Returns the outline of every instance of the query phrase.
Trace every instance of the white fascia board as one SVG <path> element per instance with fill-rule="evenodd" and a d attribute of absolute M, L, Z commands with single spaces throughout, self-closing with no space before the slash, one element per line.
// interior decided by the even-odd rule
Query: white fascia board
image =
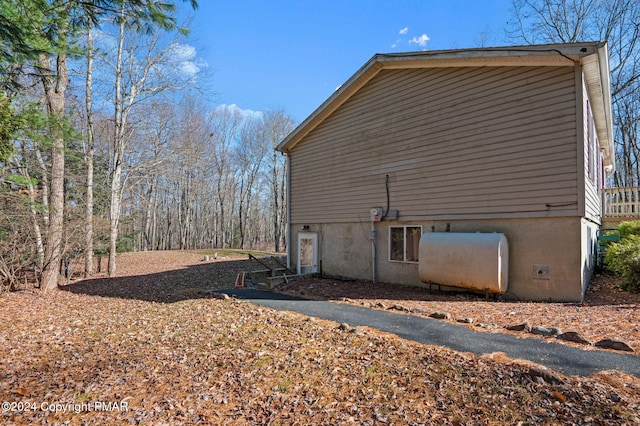
<path fill-rule="evenodd" d="M 615 171 L 615 153 L 613 131 L 613 126 L 611 104 L 611 95 L 609 65 L 607 47 L 606 43 L 602 43 L 599 47 L 596 53 L 583 57 L 581 61 L 583 69 L 584 77 L 592 108 L 596 130 L 601 148 L 604 154 L 605 168 L 609 176 Z"/>

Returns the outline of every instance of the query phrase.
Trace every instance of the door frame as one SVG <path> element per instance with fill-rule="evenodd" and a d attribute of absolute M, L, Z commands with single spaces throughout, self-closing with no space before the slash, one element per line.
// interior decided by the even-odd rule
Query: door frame
<path fill-rule="evenodd" d="M 318 272 L 319 253 L 318 252 L 318 232 L 299 232 L 297 240 L 297 274 L 302 274 L 301 253 L 301 241 L 307 239 L 312 241 L 312 253 L 311 255 L 312 259 L 311 271 L 308 273 L 314 273 Z"/>

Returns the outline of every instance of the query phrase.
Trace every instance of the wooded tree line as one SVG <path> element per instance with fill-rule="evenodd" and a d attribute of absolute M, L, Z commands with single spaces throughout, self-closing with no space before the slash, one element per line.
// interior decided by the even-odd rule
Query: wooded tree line
<path fill-rule="evenodd" d="M 129 167 L 128 184 L 122 201 L 126 222 L 121 224 L 121 244 L 130 250 L 183 249 L 226 247 L 260 249 L 281 251 L 286 248 L 285 234 L 286 214 L 284 157 L 272 149 L 293 127 L 293 122 L 283 111 L 272 111 L 246 116 L 234 106 L 219 107 L 206 114 L 201 113 L 206 109 L 196 98 L 188 97 L 176 105 L 152 102 L 149 113 L 154 118 L 140 129 L 139 146 L 132 150 L 133 157 L 128 159 Z"/>
<path fill-rule="evenodd" d="M 108 275 L 116 275 L 116 251 L 226 247 L 285 249 L 286 199 L 284 158 L 272 149 L 295 125 L 283 110 L 248 114 L 233 106 L 212 108 L 201 100 L 209 93 L 206 76 L 184 37 L 188 31 L 177 23 L 176 7 L 182 3 L 196 9 L 197 1 L 115 0 L 0 0 L 0 289 L 17 286 L 27 278 L 37 277 L 41 289 L 56 288 L 65 259 L 85 258 L 85 274 L 95 272 L 94 253 L 108 255 Z M 507 25 L 510 44 L 607 40 L 609 44 L 617 165 L 613 186 L 639 186 L 640 40 L 640 7 L 636 0 L 513 0 L 513 20 Z"/>
<path fill-rule="evenodd" d="M 57 0 L 0 0 L 0 169 L 0 287 L 13 288 L 28 280 L 44 289 L 55 288 L 69 258 L 85 258 L 85 275 L 95 273 L 94 254 L 108 256 L 108 275 L 116 275 L 116 251 L 224 247 L 285 249 L 285 176 L 283 156 L 274 154 L 273 146 L 293 128 L 293 122 L 282 110 L 248 114 L 233 106 L 212 107 L 199 100 L 206 91 L 206 76 L 190 46 L 183 40 L 188 31 L 176 22 L 177 2 L 158 2 L 154 0 L 109 0 L 79 1 Z M 195 9 L 196 1 L 184 1 Z"/>

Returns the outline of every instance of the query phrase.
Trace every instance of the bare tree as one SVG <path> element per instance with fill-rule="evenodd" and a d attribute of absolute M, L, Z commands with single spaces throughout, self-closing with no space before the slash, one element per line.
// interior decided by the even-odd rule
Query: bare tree
<path fill-rule="evenodd" d="M 244 249 L 245 243 L 247 220 L 249 216 L 249 210 L 252 205 L 253 197 L 259 174 L 262 169 L 264 160 L 269 147 L 265 129 L 262 120 L 252 119 L 246 120 L 239 133 L 238 140 L 234 155 L 237 168 L 239 183 L 238 216 L 239 244 L 239 248 Z"/>
<path fill-rule="evenodd" d="M 285 136 L 289 134 L 294 128 L 295 124 L 292 118 L 280 110 L 266 111 L 263 119 L 267 134 L 267 138 L 271 144 L 272 152 L 272 158 L 269 177 L 271 201 L 271 211 L 273 227 L 274 250 L 277 252 L 286 249 L 286 240 L 285 236 L 286 222 L 286 174 L 284 157 L 277 152 L 275 148 Z"/>
<path fill-rule="evenodd" d="M 26 187 L 28 196 L 33 229 L 33 233 L 36 247 L 37 259 L 37 265 L 40 270 L 42 270 L 44 263 L 44 245 L 38 216 L 36 194 L 36 189 L 34 186 L 34 180 L 31 176 L 28 167 L 24 162 L 20 162 L 19 157 L 24 161 L 28 156 L 25 140 L 22 140 L 20 146 L 20 156 L 13 156 L 12 161 L 22 177 L 24 178 L 24 184 Z"/>
<path fill-rule="evenodd" d="M 2 234 L 0 240 L 0 294 L 5 290 L 13 290 L 20 287 L 20 279 L 24 277 L 26 282 L 28 272 L 33 270 L 33 264 L 38 261 L 36 254 L 32 248 L 34 243 L 32 228 L 29 223 L 30 212 L 23 208 L 25 204 L 23 194 L 17 191 L 0 192 L 0 202 L 4 207 L 0 212 L 0 227 Z"/>
<path fill-rule="evenodd" d="M 130 141 L 127 159 L 127 184 L 124 189 L 122 209 L 128 220 L 120 226 L 122 235 L 136 234 L 137 247 L 142 250 L 156 249 L 222 247 L 266 248 L 275 245 L 281 250 L 285 247 L 284 228 L 286 224 L 285 210 L 285 188 L 286 176 L 283 156 L 270 151 L 293 127 L 293 121 L 280 110 L 258 115 L 245 114 L 235 106 L 222 106 L 207 112 L 207 107 L 193 98 L 187 97 L 177 106 L 154 101 L 146 106 L 137 113 L 145 118 L 138 120 Z"/>
<path fill-rule="evenodd" d="M 86 50 L 87 64 L 85 85 L 86 131 L 85 161 L 86 167 L 86 187 L 85 210 L 85 249 L 84 253 L 85 261 L 85 268 L 84 275 L 89 276 L 93 274 L 94 239 L 93 212 L 94 207 L 93 203 L 94 167 L 94 131 L 93 98 L 93 58 L 94 54 L 93 37 L 93 23 L 89 20 L 87 31 L 87 45 Z"/>
<path fill-rule="evenodd" d="M 144 222 L 140 249 L 145 251 L 157 248 L 158 208 L 158 193 L 159 181 L 163 172 L 162 167 L 172 158 L 169 149 L 169 142 L 175 137 L 174 126 L 174 111 L 171 105 L 154 102 L 149 105 L 148 119 L 144 124 L 143 139 L 149 144 L 147 148 L 144 163 L 146 167 L 142 168 L 139 174 L 140 194 L 145 197 Z"/>
<path fill-rule="evenodd" d="M 234 139 L 241 125 L 242 117 L 238 110 L 229 107 L 223 107 L 215 110 L 211 113 L 209 125 L 212 137 L 211 154 L 215 174 L 214 178 L 216 191 L 215 197 L 218 202 L 216 238 L 215 245 L 223 247 L 231 243 L 231 227 L 228 223 L 230 206 L 229 202 L 236 185 L 233 178 L 234 172 L 231 162 L 231 151 Z"/>
<path fill-rule="evenodd" d="M 117 45 L 115 57 L 111 63 L 114 70 L 114 130 L 112 152 L 112 158 L 109 251 L 109 263 L 108 270 L 109 276 L 116 276 L 116 256 L 121 204 L 124 185 L 123 169 L 127 147 L 132 138 L 133 130 L 130 120 L 131 113 L 137 105 L 151 98 L 170 91 L 177 91 L 191 82 L 192 75 L 181 74 L 178 70 L 179 64 L 174 61 L 175 48 L 178 43 L 179 36 L 174 37 L 169 43 L 163 45 L 164 34 L 158 31 L 148 34 L 140 33 L 134 25 L 132 29 L 125 13 L 125 5 L 123 4 L 117 27 Z"/>

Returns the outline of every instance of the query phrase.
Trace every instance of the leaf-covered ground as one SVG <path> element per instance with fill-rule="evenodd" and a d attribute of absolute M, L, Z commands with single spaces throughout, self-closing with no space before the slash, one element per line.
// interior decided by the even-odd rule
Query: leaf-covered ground
<path fill-rule="evenodd" d="M 4 401 L 0 424 L 247 424 L 300 424 L 454 424 L 640 424 L 640 379 L 613 371 L 587 378 L 563 376 L 524 362 L 513 361 L 499 354 L 482 357 L 414 343 L 369 329 L 352 332 L 325 321 L 311 319 L 298 314 L 273 311 L 243 302 L 213 298 L 207 290 L 231 286 L 237 272 L 248 266 L 242 261 L 231 259 L 205 263 L 198 260 L 203 256 L 191 253 L 137 253 L 120 257 L 120 279 L 98 278 L 74 282 L 53 293 L 19 292 L 0 296 L 0 401 Z"/>

